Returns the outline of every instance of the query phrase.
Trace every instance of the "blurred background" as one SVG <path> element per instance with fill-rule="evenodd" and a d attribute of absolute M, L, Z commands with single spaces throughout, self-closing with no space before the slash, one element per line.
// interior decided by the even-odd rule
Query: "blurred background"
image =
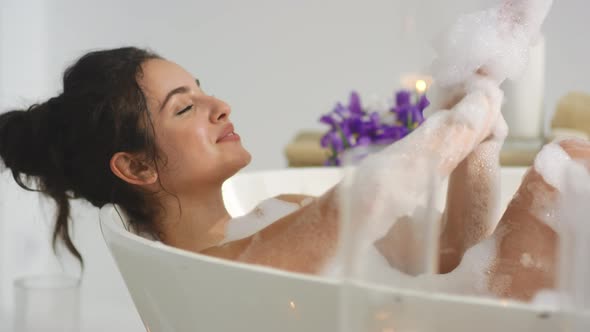
<path fill-rule="evenodd" d="M 246 170 L 281 168 L 287 165 L 283 149 L 301 129 L 326 129 L 317 122 L 320 115 L 329 111 L 337 101 L 347 101 L 349 90 L 356 89 L 363 95 L 389 95 L 400 86 L 403 75 L 423 72 L 432 57 L 429 40 L 458 14 L 492 3 L 488 0 L 415 0 L 411 1 L 377 0 L 352 1 L 344 0 L 249 0 L 183 1 L 113 0 L 91 1 L 57 0 L 0 0 L 0 111 L 24 108 L 32 103 L 45 100 L 61 90 L 60 78 L 63 70 L 78 57 L 90 50 L 130 45 L 149 48 L 184 67 L 200 79 L 205 91 L 227 101 L 233 108 L 232 118 L 245 145 L 253 155 L 253 162 Z M 0 295 L 2 314 L 8 316 L 11 311 L 12 280 L 18 275 L 43 271 L 56 264 L 48 247 L 48 230 L 53 216 L 51 204 L 32 193 L 22 192 L 4 170 L 0 178 Z M 549 119 L 559 98 L 570 91 L 590 91 L 590 46 L 585 37 L 590 30 L 587 17 L 590 7 L 588 0 L 560 0 L 555 2 L 544 28 L 546 43 L 545 92 L 544 97 L 545 118 Z M 83 294 L 88 305 L 83 314 L 90 321 L 103 322 L 96 329 L 141 330 L 138 318 L 102 242 L 97 223 L 97 210 L 77 201 L 74 207 L 76 240 L 88 263 L 84 281 Z"/>

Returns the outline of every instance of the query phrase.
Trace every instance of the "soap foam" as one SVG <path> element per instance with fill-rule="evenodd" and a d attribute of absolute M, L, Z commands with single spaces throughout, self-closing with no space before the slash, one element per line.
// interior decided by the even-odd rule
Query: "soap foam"
<path fill-rule="evenodd" d="M 576 211 L 587 204 L 580 200 L 576 193 L 585 191 L 580 186 L 588 176 L 588 173 L 584 161 L 573 160 L 556 141 L 544 146 L 535 159 L 534 166 L 535 170 L 542 176 L 544 181 L 557 190 L 557 193 L 546 192 L 546 189 L 534 186 L 526 189 L 534 195 L 531 210 L 532 214 L 561 234 L 564 232 L 564 227 L 570 228 L 576 226 L 567 220 L 579 219 L 578 216 L 571 216 L 572 211 Z M 590 180 L 587 184 L 590 189 Z"/>
<path fill-rule="evenodd" d="M 455 285 L 455 290 L 460 293 L 483 294 L 490 294 L 490 288 L 489 281 L 490 273 L 497 251 L 495 237 L 489 237 L 473 247 L 467 250 L 459 266 L 452 272 L 446 275 L 452 279 Z"/>
<path fill-rule="evenodd" d="M 564 188 L 565 183 L 564 172 L 563 172 L 565 165 L 571 163 L 571 158 L 556 141 L 545 145 L 535 158 L 534 165 L 535 170 L 542 176 L 546 183 L 559 190 Z"/>
<path fill-rule="evenodd" d="M 499 114 L 503 96 L 497 85 L 507 78 L 515 78 L 523 71 L 529 56 L 529 50 L 551 5 L 552 0 L 505 0 L 501 6 L 464 16 L 438 39 L 435 46 L 438 55 L 432 66 L 435 80 L 434 92 L 442 92 L 444 99 L 455 93 L 468 95 L 451 111 L 441 110 L 436 102 L 427 110 L 428 120 L 410 135 L 378 154 L 368 157 L 358 168 L 353 186 L 351 201 L 355 204 L 353 219 L 362 217 L 367 224 L 368 231 L 356 235 L 361 241 L 361 259 L 357 261 L 356 272 L 364 274 L 363 278 L 380 282 L 419 287 L 423 285 L 432 286 L 452 292 L 478 294 L 490 292 L 489 275 L 496 253 L 496 240 L 493 236 L 479 243 L 466 252 L 461 263 L 453 272 L 443 275 L 424 274 L 414 278 L 405 275 L 390 267 L 386 260 L 371 244 L 385 233 L 400 216 L 412 214 L 414 208 L 424 202 L 424 196 L 439 179 L 426 176 L 431 175 L 437 177 L 446 174 L 445 165 L 455 165 L 473 148 L 477 140 L 476 134 L 487 122 L 497 120 L 490 117 L 490 108 Z M 510 286 L 511 280 L 508 276 L 492 287 L 499 292 Z M 496 128 L 491 131 L 502 139 L 506 134 L 506 127 L 504 121 Z M 542 160 L 541 171 L 552 179 L 553 170 L 547 170 Z M 464 134 L 470 132 L 463 127 L 471 127 L 471 135 Z M 457 125 L 457 121 L 465 125 Z"/>
<path fill-rule="evenodd" d="M 540 309 L 551 310 L 557 310 L 561 307 L 563 302 L 565 298 L 558 291 L 550 290 L 542 290 L 537 292 L 531 302 L 532 305 Z"/>
<path fill-rule="evenodd" d="M 363 258 L 352 272 L 356 278 L 384 285 L 391 285 L 399 288 L 437 291 L 468 295 L 490 295 L 489 284 L 489 272 L 496 254 L 496 247 L 494 239 L 487 239 L 469 250 L 458 267 L 452 272 L 445 274 L 421 274 L 417 276 L 411 276 L 403 273 L 391 267 L 383 255 L 373 245 L 360 249 L 360 254 Z M 337 276 L 342 272 L 332 266 L 330 270 L 326 270 L 324 275 Z"/>
<path fill-rule="evenodd" d="M 299 209 L 300 208 L 299 204 L 288 202 L 274 198 L 271 198 L 264 201 L 255 207 L 253 211 L 243 216 L 231 219 L 227 224 L 225 237 L 221 244 L 222 244 L 241 239 L 253 235 L 273 223 L 277 220 Z"/>
<path fill-rule="evenodd" d="M 499 12 L 500 19 L 509 26 L 513 26 L 522 29 L 523 33 L 534 43 L 538 40 L 538 36 L 540 28 L 552 5 L 553 0 L 505 0 L 501 6 Z"/>
<path fill-rule="evenodd" d="M 560 282 L 559 289 L 567 298 L 575 308 L 587 310 L 590 306 L 590 288 L 588 284 L 590 277 L 590 266 L 587 255 L 590 250 L 590 219 L 587 206 L 590 201 L 590 173 L 584 164 L 573 162 L 564 167 L 565 186 L 560 194 L 556 210 L 560 220 L 558 232 L 560 236 L 561 242 L 559 257 L 560 275 Z"/>
<path fill-rule="evenodd" d="M 534 266 L 535 264 L 535 263 L 532 257 L 529 253 L 524 252 L 521 256 L 520 261 L 521 265 L 526 268 L 530 268 Z"/>
<path fill-rule="evenodd" d="M 529 56 L 529 47 L 535 43 L 538 37 L 540 28 L 552 4 L 552 0 L 504 0 L 500 6 L 462 16 L 436 40 L 434 45 L 437 56 L 432 66 L 432 70 L 436 83 L 442 86 L 452 86 L 468 80 L 480 69 L 484 71 L 486 75 L 494 79 L 498 84 L 507 78 L 515 79 L 523 72 Z"/>

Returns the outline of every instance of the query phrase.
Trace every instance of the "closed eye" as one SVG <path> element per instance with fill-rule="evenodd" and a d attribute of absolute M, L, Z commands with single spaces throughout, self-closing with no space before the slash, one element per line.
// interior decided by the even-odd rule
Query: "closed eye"
<path fill-rule="evenodd" d="M 185 108 L 177 112 L 176 115 L 180 115 L 192 109 L 193 107 L 193 105 L 190 105 Z"/>

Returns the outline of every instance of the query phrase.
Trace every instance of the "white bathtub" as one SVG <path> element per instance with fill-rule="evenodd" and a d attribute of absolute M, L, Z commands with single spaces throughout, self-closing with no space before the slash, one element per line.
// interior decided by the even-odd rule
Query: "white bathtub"
<path fill-rule="evenodd" d="M 151 332 L 164 331 L 334 331 L 338 331 L 340 296 L 342 287 L 339 281 L 221 260 L 179 250 L 131 234 L 122 227 L 117 215 L 111 207 L 101 210 L 101 223 L 105 237 L 141 316 Z M 397 331 L 549 331 L 559 331 L 562 316 L 545 308 L 488 299 L 471 298 L 361 285 L 347 287 L 347 296 L 354 296 L 353 309 L 347 320 L 347 331 L 368 331 L 363 326 L 371 326 L 370 331 L 392 331 L 383 328 L 383 313 L 394 313 Z M 238 215 L 246 212 L 262 199 L 284 193 L 320 194 L 340 179 L 340 170 L 331 168 L 291 169 L 240 174 L 226 182 L 222 191 L 230 213 Z M 518 186 L 525 170 L 520 168 L 502 170 L 503 190 L 502 203 L 506 204 Z"/>

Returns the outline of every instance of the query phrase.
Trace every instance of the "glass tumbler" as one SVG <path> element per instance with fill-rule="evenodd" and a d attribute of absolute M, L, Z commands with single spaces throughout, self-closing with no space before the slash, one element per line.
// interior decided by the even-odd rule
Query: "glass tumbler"
<path fill-rule="evenodd" d="M 54 274 L 52 275 L 43 275 L 27 276 L 19 278 L 14 281 L 14 301 L 15 305 L 14 326 L 14 332 L 39 332 L 43 331 L 68 332 L 80 331 L 80 279 L 64 274 Z"/>

